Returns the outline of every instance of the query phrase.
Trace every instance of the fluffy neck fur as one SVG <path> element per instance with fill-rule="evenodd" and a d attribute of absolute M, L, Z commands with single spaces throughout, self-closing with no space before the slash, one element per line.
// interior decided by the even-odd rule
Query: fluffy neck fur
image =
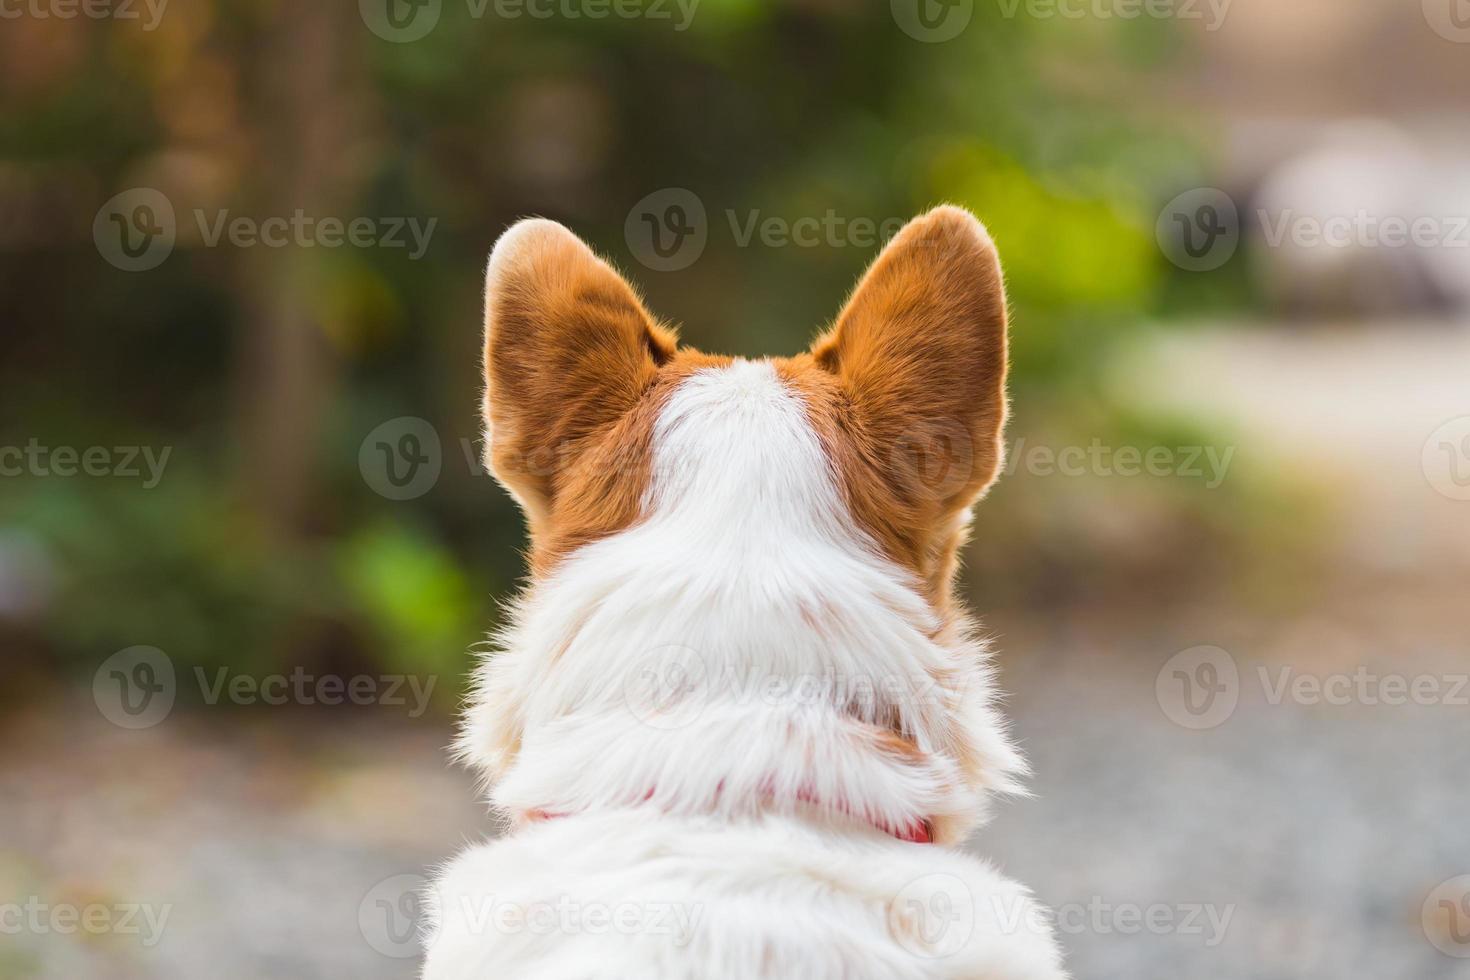
<path fill-rule="evenodd" d="M 986 791 L 1013 791 L 1024 766 L 995 711 L 987 657 L 963 621 L 942 621 L 913 575 L 885 558 L 855 525 L 799 395 L 783 384 L 769 362 L 738 361 L 729 367 L 699 371 L 680 385 L 657 418 L 652 475 L 637 524 L 578 550 L 527 591 L 479 671 L 459 750 L 493 780 L 492 800 L 516 818 L 638 806 L 669 813 L 710 813 L 735 820 L 759 812 L 811 813 L 898 829 L 928 819 L 939 843 L 959 841 L 983 819 Z"/>

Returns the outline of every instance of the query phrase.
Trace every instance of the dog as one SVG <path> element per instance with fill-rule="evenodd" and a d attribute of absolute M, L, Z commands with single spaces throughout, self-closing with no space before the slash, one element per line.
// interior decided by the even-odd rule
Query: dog
<path fill-rule="evenodd" d="M 441 869 L 430 890 L 424 980 L 844 980 L 848 978 L 1015 980 L 1066 977 L 1045 908 L 987 864 L 958 848 L 984 820 L 990 795 L 1020 792 L 1025 767 L 998 711 L 988 655 L 955 595 L 955 575 L 972 508 L 999 472 L 1006 407 L 1007 309 L 998 254 L 983 225 L 964 209 L 944 205 L 911 221 L 883 248 L 830 328 L 796 358 L 750 360 L 697 353 L 648 312 L 632 286 L 561 224 L 526 218 L 503 233 L 488 260 L 485 325 L 487 464 L 526 514 L 531 580 L 477 671 L 456 750 L 483 773 L 508 832 L 467 850 Z"/>

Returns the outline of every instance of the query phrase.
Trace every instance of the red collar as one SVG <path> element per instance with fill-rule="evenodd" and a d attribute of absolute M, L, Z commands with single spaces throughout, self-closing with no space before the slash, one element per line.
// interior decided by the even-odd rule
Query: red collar
<path fill-rule="evenodd" d="M 918 844 L 934 844 L 932 825 L 930 820 L 920 820 L 906 827 L 896 828 L 869 820 L 871 826 L 901 841 Z M 535 809 L 526 812 L 526 819 L 532 822 L 540 822 L 567 817 L 571 814 Z M 848 813 L 844 807 L 838 807 L 839 812 Z M 651 790 L 645 800 L 651 798 L 653 794 Z"/>
<path fill-rule="evenodd" d="M 918 844 L 934 844 L 931 821 L 921 820 L 904 829 L 895 830 L 890 828 L 879 827 L 886 832 L 900 840 Z"/>

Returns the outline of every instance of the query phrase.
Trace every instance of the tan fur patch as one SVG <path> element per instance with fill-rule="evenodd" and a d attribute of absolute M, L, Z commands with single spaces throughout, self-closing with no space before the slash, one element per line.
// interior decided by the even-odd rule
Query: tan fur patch
<path fill-rule="evenodd" d="M 907 224 L 862 277 L 835 325 L 817 340 L 810 353 L 781 363 L 782 376 L 804 396 L 814 425 L 836 467 L 853 516 L 891 558 L 918 574 L 937 609 L 947 614 L 970 507 L 995 478 L 1002 454 L 1001 433 L 1006 414 L 1006 306 L 998 256 L 982 225 L 965 211 L 945 206 Z"/>
<path fill-rule="evenodd" d="M 524 507 L 531 530 L 532 575 L 545 575 L 559 558 L 584 544 L 626 528 L 638 519 L 650 472 L 652 431 L 659 412 L 678 382 L 700 368 L 729 362 L 690 350 L 676 351 L 676 334 L 649 314 L 630 285 L 570 232 L 551 221 L 531 220 L 519 223 L 498 242 L 487 271 L 485 371 L 488 385 L 485 402 L 490 468 Z"/>
<path fill-rule="evenodd" d="M 571 452 L 554 474 L 551 502 L 543 533 L 532 538 L 532 572 L 538 576 L 549 572 L 556 562 L 579 547 L 628 528 L 643 516 L 641 507 L 651 475 L 653 429 L 665 403 L 682 381 L 700 369 L 728 364 L 730 359 L 682 349 L 658 370 L 637 402 L 622 418 L 587 437 L 576 452 Z"/>

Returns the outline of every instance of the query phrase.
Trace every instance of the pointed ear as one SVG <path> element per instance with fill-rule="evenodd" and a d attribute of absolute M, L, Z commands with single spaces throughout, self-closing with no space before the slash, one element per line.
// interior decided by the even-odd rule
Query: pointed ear
<path fill-rule="evenodd" d="M 816 341 L 811 353 L 818 364 L 838 377 L 882 479 L 901 501 L 906 530 L 923 534 L 937 529 L 970 505 L 994 480 L 1002 455 L 1001 433 L 1006 415 L 1007 314 L 1001 267 L 994 245 L 982 224 L 965 209 L 943 205 L 911 221 L 891 241 L 863 276 L 833 327 Z"/>
<path fill-rule="evenodd" d="M 524 219 L 505 231 L 490 255 L 486 281 L 485 345 L 487 460 L 494 473 L 524 508 L 533 528 L 544 518 L 556 494 L 558 474 L 590 438 L 625 415 L 653 382 L 659 366 L 673 356 L 677 338 L 649 315 L 631 286 L 572 233 L 558 223 L 543 219 Z"/>

